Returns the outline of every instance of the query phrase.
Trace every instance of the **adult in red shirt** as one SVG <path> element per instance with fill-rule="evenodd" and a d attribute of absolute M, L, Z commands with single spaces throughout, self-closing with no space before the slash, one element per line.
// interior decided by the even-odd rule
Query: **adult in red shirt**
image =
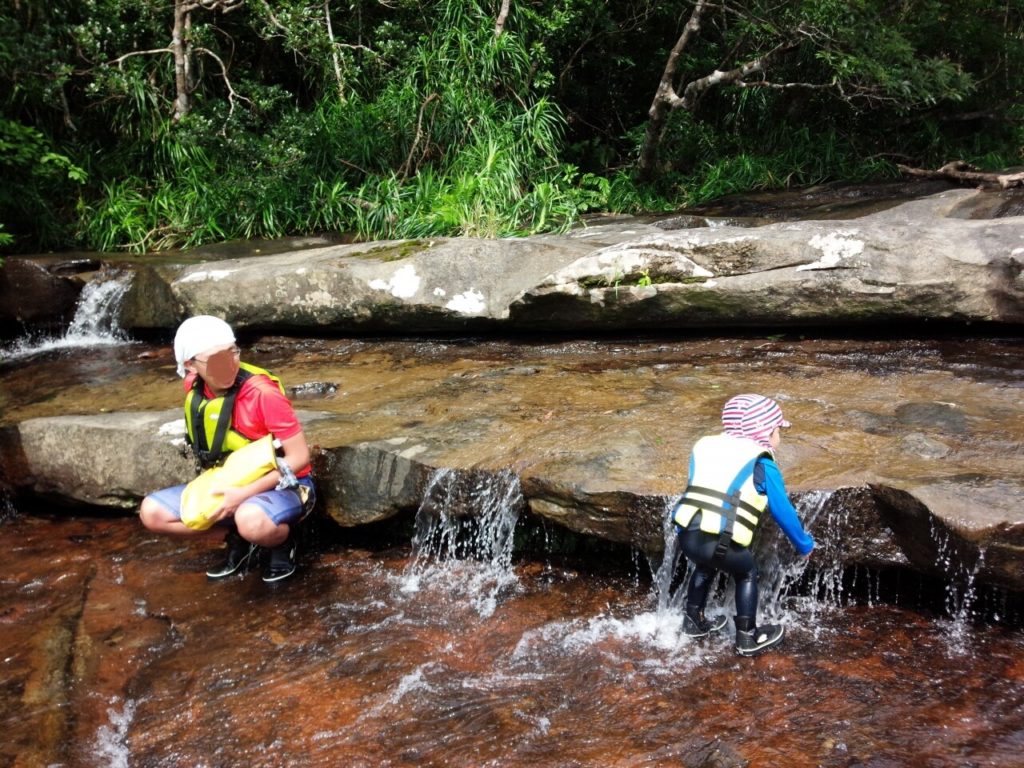
<path fill-rule="evenodd" d="M 261 369 L 242 364 L 232 328 L 224 321 L 211 316 L 197 316 L 184 321 L 176 333 L 174 346 L 179 375 L 184 379 L 187 409 L 192 401 L 201 417 L 188 436 L 201 465 L 212 465 L 223 457 L 222 446 L 209 446 L 203 422 L 206 409 L 215 410 L 230 403 L 230 444 L 236 446 L 271 434 L 280 442 L 284 468 L 273 470 L 245 486 L 218 489 L 223 502 L 213 516 L 217 523 L 211 531 L 228 527 L 225 563 L 206 572 L 210 579 L 220 579 L 243 571 L 255 564 L 260 546 L 269 550 L 263 581 L 274 582 L 290 577 L 296 570 L 294 528 L 313 504 L 315 491 L 312 480 L 309 448 L 293 407 L 277 382 Z M 195 537 L 209 532 L 190 529 L 181 520 L 181 501 L 184 484 L 154 492 L 143 499 L 140 509 L 141 522 L 151 531 Z"/>

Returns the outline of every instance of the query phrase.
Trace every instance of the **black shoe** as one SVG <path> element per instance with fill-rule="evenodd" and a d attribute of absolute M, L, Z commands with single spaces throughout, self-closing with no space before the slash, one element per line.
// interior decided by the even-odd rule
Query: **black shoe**
<path fill-rule="evenodd" d="M 284 543 L 269 550 L 269 560 L 262 577 L 263 581 L 267 583 L 279 582 L 292 576 L 296 570 L 296 547 L 294 535 L 290 534 Z"/>
<path fill-rule="evenodd" d="M 735 646 L 738 654 L 744 656 L 754 656 L 781 642 L 784 635 L 784 628 L 779 625 L 763 625 L 749 630 L 743 630 L 737 629 Z"/>
<path fill-rule="evenodd" d="M 235 528 L 227 534 L 225 541 L 226 549 L 226 557 L 221 565 L 206 572 L 208 579 L 218 580 L 246 570 L 255 563 L 258 547 L 240 536 Z"/>
<path fill-rule="evenodd" d="M 707 619 L 701 611 L 692 616 L 689 612 L 684 615 L 682 627 L 682 634 L 687 637 L 696 638 L 704 637 L 725 627 L 727 620 L 725 614 Z"/>

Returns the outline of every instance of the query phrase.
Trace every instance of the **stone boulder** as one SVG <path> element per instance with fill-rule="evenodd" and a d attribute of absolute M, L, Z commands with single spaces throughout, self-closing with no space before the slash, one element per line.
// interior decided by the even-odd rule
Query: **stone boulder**
<path fill-rule="evenodd" d="M 66 325 L 73 315 L 83 283 L 77 274 L 96 270 L 100 265 L 95 259 L 7 257 L 0 268 L 0 336 L 13 337 L 29 329 L 50 325 Z"/>
<path fill-rule="evenodd" d="M 966 504 L 954 485 L 923 486 L 910 491 L 882 484 L 800 490 L 792 495 L 819 541 L 823 561 L 852 565 L 912 567 L 922 572 L 1024 591 L 1024 522 L 1019 519 L 1018 503 L 1024 488 L 1010 482 L 978 489 L 977 504 Z M 16 490 L 70 501 L 121 508 L 133 508 L 147 491 L 186 481 L 191 475 L 191 462 L 184 447 L 180 411 L 33 418 L 0 432 L 0 461 L 7 483 Z M 332 437 L 334 416 L 320 412 L 300 412 L 308 436 L 315 445 L 320 510 L 347 528 L 416 512 L 439 473 L 446 473 L 446 493 L 457 497 L 460 482 L 471 485 L 472 503 L 454 514 L 472 514 L 489 482 L 502 489 L 508 486 L 509 467 L 488 469 L 483 444 L 463 425 L 408 430 L 390 439 L 340 444 Z M 635 436 L 626 435 L 599 457 L 533 462 L 511 470 L 518 478 L 521 500 L 531 514 L 581 535 L 630 545 L 656 558 L 664 545 L 664 521 L 674 497 L 650 491 L 649 460 L 610 455 L 617 445 L 635 444 Z M 463 442 L 459 461 L 449 438 L 458 432 Z M 631 475 L 634 482 L 621 482 L 622 477 Z"/>
<path fill-rule="evenodd" d="M 533 327 L 553 323 L 588 328 L 661 328 L 782 327 L 825 325 L 855 326 L 893 322 L 972 321 L 1018 323 L 1024 320 L 1024 224 L 1019 217 L 972 221 L 947 217 L 969 192 L 947 192 L 855 220 L 787 222 L 750 229 L 730 228 L 653 231 L 599 250 L 562 268 L 519 297 L 510 310 L 511 324 Z"/>
<path fill-rule="evenodd" d="M 180 408 L 159 412 L 127 412 L 30 419 L 0 431 L 0 466 L 7 481 L 15 490 L 66 502 L 123 509 L 135 508 L 149 491 L 186 482 L 194 476 L 194 463 L 185 439 L 185 425 Z M 319 416 L 314 413 L 300 413 L 300 418 L 312 424 Z"/>
<path fill-rule="evenodd" d="M 986 219 L 956 218 L 979 192 L 954 189 L 853 220 L 782 222 L 753 228 L 736 226 L 672 228 L 695 223 L 680 217 L 662 222 L 624 217 L 597 219 L 569 234 L 493 240 L 445 238 L 324 246 L 271 255 L 145 268 L 121 306 L 121 323 L 128 330 L 167 329 L 189 314 L 208 313 L 223 317 L 242 329 L 323 334 L 376 331 L 461 332 L 495 329 L 675 329 L 835 325 L 858 326 L 895 322 L 935 321 L 1017 323 L 1024 321 L 1024 226 L 1020 216 Z"/>

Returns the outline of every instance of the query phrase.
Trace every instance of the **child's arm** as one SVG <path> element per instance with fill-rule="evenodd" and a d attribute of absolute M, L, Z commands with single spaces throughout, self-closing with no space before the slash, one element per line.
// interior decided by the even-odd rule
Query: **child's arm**
<path fill-rule="evenodd" d="M 755 473 L 755 488 L 768 496 L 768 507 L 775 520 L 801 556 L 808 556 L 815 546 L 814 539 L 806 532 L 787 494 L 781 472 L 777 464 L 769 459 L 763 458 L 758 461 L 758 467 L 763 468 L 763 481 L 758 482 L 760 473 Z"/>

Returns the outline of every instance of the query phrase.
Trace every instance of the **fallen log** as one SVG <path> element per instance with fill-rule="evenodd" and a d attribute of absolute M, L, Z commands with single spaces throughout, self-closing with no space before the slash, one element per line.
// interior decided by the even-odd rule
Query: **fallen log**
<path fill-rule="evenodd" d="M 982 171 L 970 164 L 963 161 L 952 161 L 935 170 L 915 168 L 901 164 L 896 165 L 903 174 L 924 178 L 949 180 L 959 183 L 977 184 L 995 186 L 1005 189 L 1024 185 L 1024 172 L 1005 174 Z"/>

